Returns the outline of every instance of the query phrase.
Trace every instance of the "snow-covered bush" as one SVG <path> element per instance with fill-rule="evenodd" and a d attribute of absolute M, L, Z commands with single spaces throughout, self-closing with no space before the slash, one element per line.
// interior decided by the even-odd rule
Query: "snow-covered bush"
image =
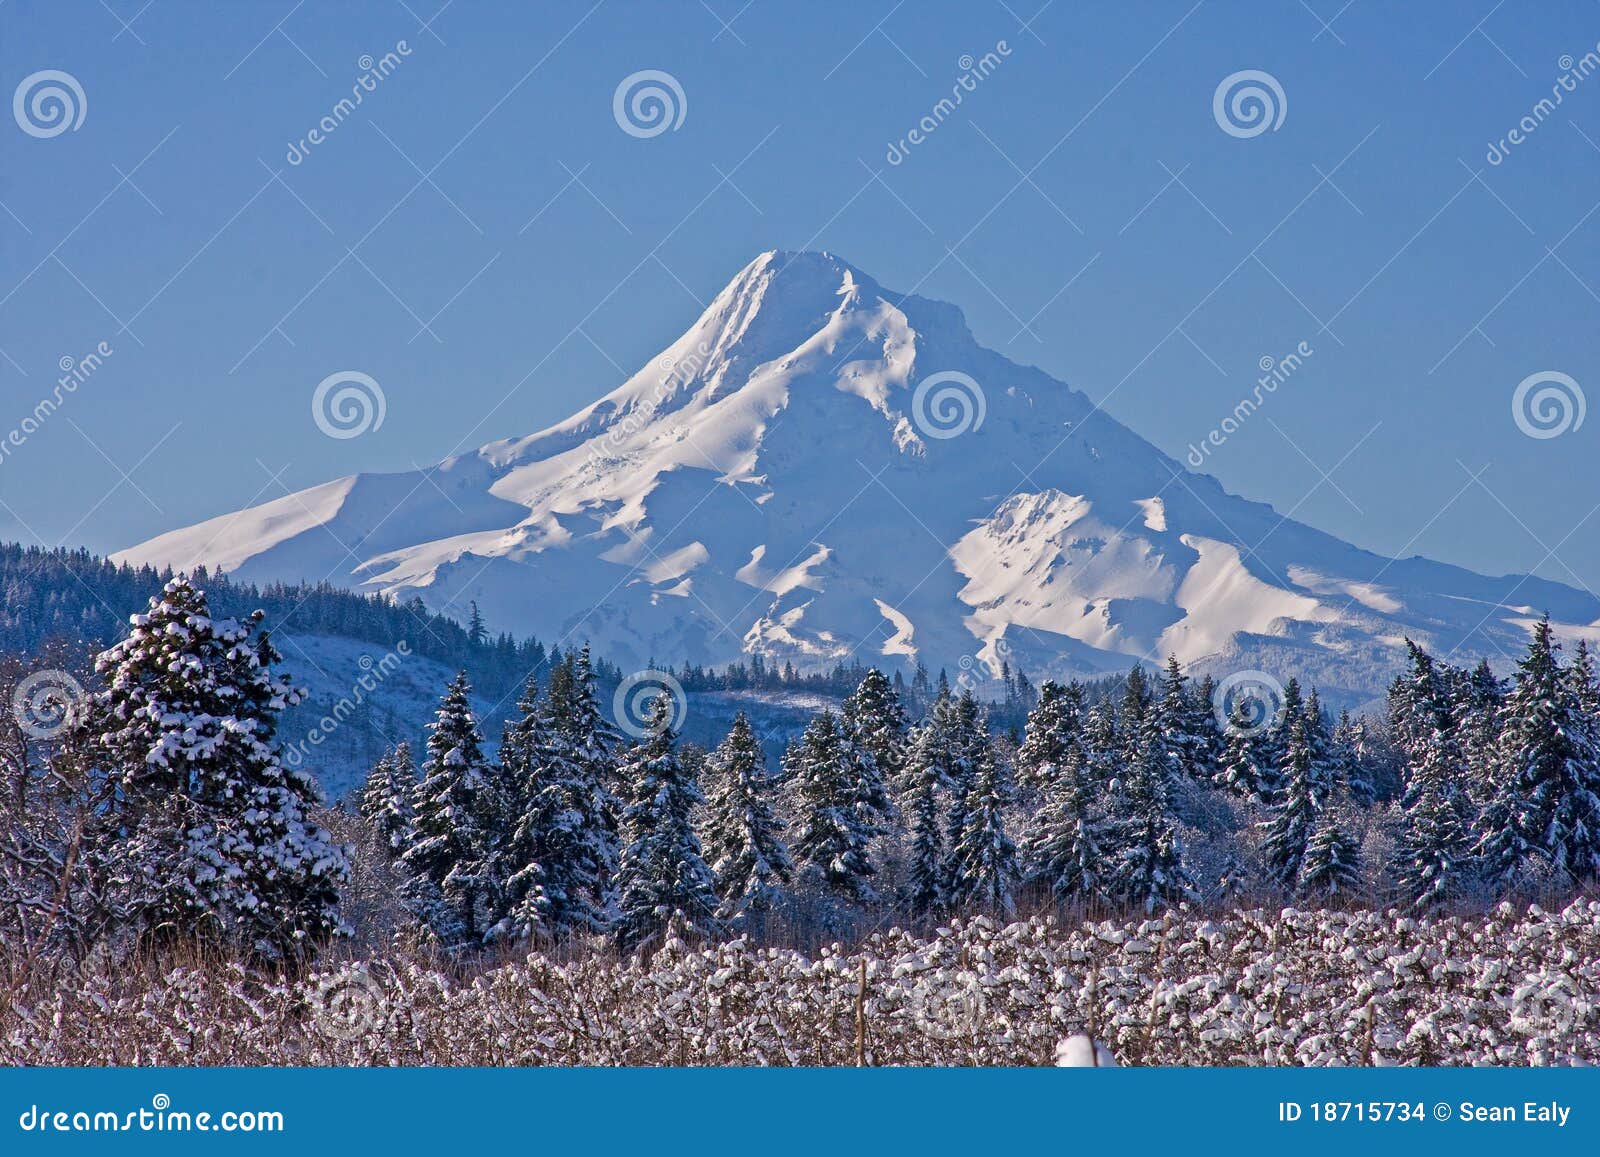
<path fill-rule="evenodd" d="M 986 918 L 957 922 L 924 939 L 895 929 L 809 956 L 744 940 L 694 947 L 672 939 L 652 955 L 622 960 L 594 953 L 570 961 L 539 954 L 467 975 L 415 953 L 331 964 L 289 980 L 264 980 L 235 965 L 199 962 L 151 969 L 97 969 L 24 979 L 0 1003 L 0 1064 L 365 1065 L 1050 1065 L 1062 1041 L 1084 1032 L 1124 1065 L 1567 1064 L 1600 1060 L 1600 901 L 1579 901 L 1558 912 L 1502 906 L 1485 917 L 1409 916 L 1392 911 L 1248 910 L 1208 916 L 1179 910 L 1157 918 L 1065 925 L 1048 918 L 1001 925 Z"/>

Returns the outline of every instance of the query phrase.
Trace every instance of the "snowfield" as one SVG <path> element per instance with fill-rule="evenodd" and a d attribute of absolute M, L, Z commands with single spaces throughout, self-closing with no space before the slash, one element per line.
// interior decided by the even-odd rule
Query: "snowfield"
<path fill-rule="evenodd" d="M 1002 926 L 982 917 L 941 928 L 929 939 L 894 930 L 873 935 L 852 951 L 833 946 L 813 958 L 789 949 L 755 949 L 743 940 L 700 948 L 673 941 L 650 959 L 563 961 L 536 955 L 463 977 L 416 957 L 366 960 L 324 967 L 293 982 L 265 982 L 229 965 L 40 976 L 17 987 L 0 1014 L 0 1063 L 8 1065 L 1049 1065 L 1072 1035 L 1087 1031 L 1123 1065 L 1564 1065 L 1600 1063 L 1600 901 L 1579 901 L 1558 912 L 1502 906 L 1485 916 L 1412 919 L 1389 912 L 1239 911 L 1212 917 L 1179 910 L 1159 919 L 1064 925 L 1046 917 Z"/>

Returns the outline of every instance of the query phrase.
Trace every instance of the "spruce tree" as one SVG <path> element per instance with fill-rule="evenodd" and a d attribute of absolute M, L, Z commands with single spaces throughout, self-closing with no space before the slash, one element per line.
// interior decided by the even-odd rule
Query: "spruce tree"
<path fill-rule="evenodd" d="M 941 820 L 941 803 L 950 786 L 947 774 L 947 742 L 931 719 L 913 730 L 905 767 L 906 791 L 902 808 L 907 820 L 910 845 L 906 902 L 914 916 L 924 917 L 943 911 L 948 903 L 945 866 L 944 835 Z"/>
<path fill-rule="evenodd" d="M 449 684 L 429 731 L 427 754 L 415 800 L 415 839 L 400 860 L 408 875 L 402 891 L 414 913 L 431 927 L 445 944 L 475 945 L 480 935 L 479 906 L 489 882 L 489 851 L 484 829 L 492 805 L 482 740 L 470 702 L 471 688 L 464 670 Z"/>
<path fill-rule="evenodd" d="M 883 786 L 862 777 L 862 761 L 832 712 L 825 710 L 814 717 L 797 743 L 791 749 L 785 772 L 796 783 L 800 819 L 793 850 L 797 860 L 816 869 L 831 890 L 864 902 L 874 896 L 870 880 L 877 873 L 870 854 L 870 842 L 884 831 L 876 819 Z"/>
<path fill-rule="evenodd" d="M 1182 861 L 1182 848 L 1167 796 L 1167 753 L 1158 728 L 1147 720 L 1141 727 L 1135 758 L 1113 784 L 1113 820 L 1108 832 L 1118 888 L 1124 898 L 1148 912 L 1193 895 L 1193 887 Z"/>
<path fill-rule="evenodd" d="M 1013 796 L 1006 768 L 988 744 L 979 750 L 966 801 L 964 826 L 954 850 L 951 904 L 1007 915 L 1014 911 L 1012 888 L 1017 875 L 1017 848 L 1006 830 L 1005 812 Z"/>
<path fill-rule="evenodd" d="M 873 757 L 880 777 L 898 790 L 903 786 L 902 773 L 905 760 L 908 729 L 903 705 L 890 681 L 874 667 L 868 671 L 844 705 L 841 715 L 850 722 L 852 740 Z"/>
<path fill-rule="evenodd" d="M 1213 775 L 1208 727 L 1211 711 L 1209 703 L 1197 704 L 1190 692 L 1188 679 L 1174 654 L 1169 658 L 1159 686 L 1156 708 L 1169 763 L 1169 773 L 1175 782 L 1179 776 L 1188 776 L 1208 783 Z"/>
<path fill-rule="evenodd" d="M 1508 884 L 1519 870 L 1541 861 L 1561 877 L 1581 884 L 1600 876 L 1600 753 L 1596 746 L 1596 722 L 1586 705 L 1593 702 L 1592 682 L 1586 672 L 1579 677 L 1586 686 L 1579 686 L 1570 672 L 1561 669 L 1547 616 L 1535 626 L 1527 655 L 1520 661 L 1513 686 L 1505 701 L 1498 754 L 1501 769 L 1479 846 L 1492 880 Z"/>
<path fill-rule="evenodd" d="M 723 919 L 762 918 L 775 904 L 792 876 L 793 863 L 781 837 L 783 829 L 767 797 L 773 785 L 766 772 L 764 754 L 744 712 L 737 713 L 728 735 L 708 759 L 709 785 L 705 831 L 705 848 L 721 903 L 719 914 Z"/>
<path fill-rule="evenodd" d="M 1107 857 L 1105 822 L 1099 811 L 1099 797 L 1105 785 L 1091 783 L 1087 758 L 1080 743 L 1065 746 L 1042 790 L 1042 802 L 1032 816 L 1023 841 L 1023 856 L 1029 880 L 1048 886 L 1054 899 L 1087 902 L 1106 898 L 1112 888 L 1112 866 Z M 1039 711 L 1044 711 L 1049 682 L 1041 690 Z"/>
<path fill-rule="evenodd" d="M 414 837 L 414 816 L 413 799 L 417 784 L 415 768 L 409 742 L 402 741 L 382 755 L 369 774 L 359 794 L 358 805 L 360 813 L 371 825 L 384 852 L 393 860 L 402 854 Z"/>
<path fill-rule="evenodd" d="M 1267 871 L 1276 884 L 1292 894 L 1297 888 L 1307 847 L 1317 827 L 1325 796 L 1318 785 L 1308 718 L 1296 718 L 1285 744 L 1278 789 L 1273 799 L 1268 819 L 1262 825 L 1265 830 L 1263 849 Z"/>
<path fill-rule="evenodd" d="M 100 655 L 95 666 L 107 689 L 93 698 L 74 740 L 103 772 L 109 797 L 87 838 L 85 856 L 105 902 L 147 944 L 180 939 L 227 944 L 271 961 L 305 959 L 338 930 L 338 888 L 349 876 L 343 851 L 306 814 L 321 798 L 309 773 L 284 764 L 275 743 L 277 714 L 302 700 L 303 692 L 271 669 L 281 659 L 265 633 L 256 635 L 260 611 L 241 621 L 212 619 L 203 590 L 179 576 L 132 621 L 128 638 Z"/>
<path fill-rule="evenodd" d="M 1017 781 L 1027 792 L 1046 792 L 1071 759 L 1082 764 L 1082 740 L 1080 735 L 1082 703 L 1082 688 L 1075 683 L 1067 688 L 1051 679 L 1040 686 L 1037 704 L 1028 716 L 1024 739 L 1017 752 Z"/>
<path fill-rule="evenodd" d="M 1267 762 L 1269 755 L 1267 746 L 1255 729 L 1248 704 L 1241 702 L 1236 704 L 1226 734 L 1225 746 L 1216 784 L 1242 798 L 1261 804 L 1269 803 L 1278 777 Z"/>
<path fill-rule="evenodd" d="M 1360 844 L 1345 825 L 1346 810 L 1342 795 L 1322 810 L 1305 851 L 1300 870 L 1300 890 L 1304 894 L 1324 899 L 1355 896 L 1360 888 Z"/>
<path fill-rule="evenodd" d="M 504 852 L 505 905 L 496 938 L 555 940 L 574 934 L 604 931 L 613 919 L 611 887 L 617 864 L 615 829 L 617 805 L 605 782 L 613 775 L 606 752 L 585 729 L 596 726 L 592 690 L 585 688 L 582 655 L 571 652 L 552 672 L 547 695 L 541 702 L 531 676 L 519 704 L 520 717 L 506 726 L 500 762 L 514 789 L 515 811 Z"/>
<path fill-rule="evenodd" d="M 692 824 L 693 811 L 704 801 L 699 789 L 678 758 L 671 723 L 674 703 L 663 693 L 653 701 L 648 722 L 648 737 L 629 753 L 621 770 L 633 789 L 622 815 L 623 846 L 618 875 L 620 917 L 616 929 L 619 944 L 625 952 L 648 946 L 670 931 L 707 935 L 718 930 L 716 889 Z"/>

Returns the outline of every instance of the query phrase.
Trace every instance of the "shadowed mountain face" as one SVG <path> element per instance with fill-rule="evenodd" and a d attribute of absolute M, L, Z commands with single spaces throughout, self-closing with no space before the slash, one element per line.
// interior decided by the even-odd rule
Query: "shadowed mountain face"
<path fill-rule="evenodd" d="M 623 666 L 660 662 L 722 663 L 753 652 L 806 667 L 848 658 L 996 670 L 1003 656 L 1035 675 L 1097 672 L 1172 655 L 1203 668 L 1308 676 L 1341 699 L 1375 694 L 1400 662 L 1407 634 L 1457 661 L 1518 654 L 1530 621 L 1547 610 L 1566 633 L 1600 637 L 1600 601 L 1562 585 L 1523 576 L 1491 578 L 1417 558 L 1396 561 L 1371 554 L 1225 491 L 1210 476 L 1192 473 L 1059 381 L 977 346 L 955 306 L 893 293 L 830 254 L 772 252 L 746 266 L 681 338 L 616 390 L 562 423 L 531 436 L 492 443 L 428 472 L 353 476 L 159 537 L 116 556 L 119 561 L 221 566 L 244 580 L 328 580 L 460 612 L 475 599 L 493 628 L 587 641 Z"/>

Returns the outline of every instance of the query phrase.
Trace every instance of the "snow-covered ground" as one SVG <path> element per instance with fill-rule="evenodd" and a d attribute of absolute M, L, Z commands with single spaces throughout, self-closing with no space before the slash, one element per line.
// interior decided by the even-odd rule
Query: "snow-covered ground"
<path fill-rule="evenodd" d="M 102 975 L 93 966 L 25 988 L 0 1013 L 0 1064 L 309 1065 L 1048 1065 L 1079 1050 L 1060 1047 L 1080 1032 L 1102 1042 L 1121 1065 L 1594 1064 L 1600 1059 L 1600 902 L 1586 901 L 1559 912 L 1499 910 L 1485 917 L 1413 919 L 1375 912 L 1255 911 L 1070 925 L 1043 919 L 1001 926 L 980 917 L 920 939 L 898 930 L 875 934 L 855 950 L 831 948 L 815 956 L 735 942 L 695 949 L 674 943 L 653 957 L 622 962 L 597 954 L 566 962 L 535 956 L 464 977 L 412 957 L 331 964 L 291 982 L 264 981 L 224 965 Z"/>
<path fill-rule="evenodd" d="M 1172 654 L 1202 669 L 1258 668 L 1314 680 L 1331 703 L 1356 703 L 1380 692 L 1410 636 L 1457 659 L 1516 652 L 1531 620 L 1547 609 L 1565 634 L 1600 637 L 1600 599 L 1558 584 L 1520 576 L 1490 578 L 1418 558 L 1389 560 L 1339 541 L 1191 472 L 1061 382 L 978 346 L 955 306 L 890 291 L 828 253 L 764 253 L 735 277 L 683 336 L 617 389 L 563 422 L 530 436 L 497 441 L 424 471 L 350 477 L 154 539 L 116 555 L 118 561 L 222 566 L 244 580 L 319 579 L 409 597 L 458 615 L 475 599 L 493 627 L 559 641 L 585 640 L 628 671 L 651 659 L 721 664 L 758 649 L 772 662 L 820 667 L 852 653 L 871 663 L 921 658 L 934 668 L 1008 656 L 1030 674 L 1094 673 Z"/>

